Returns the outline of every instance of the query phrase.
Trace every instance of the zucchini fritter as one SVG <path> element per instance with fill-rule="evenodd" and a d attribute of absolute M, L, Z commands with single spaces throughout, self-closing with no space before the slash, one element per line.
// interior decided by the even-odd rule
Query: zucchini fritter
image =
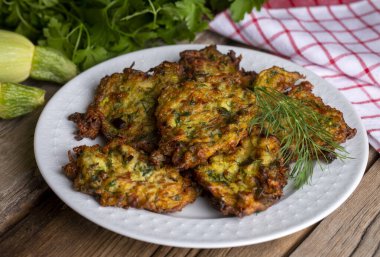
<path fill-rule="evenodd" d="M 328 105 L 324 104 L 321 98 L 316 96 L 312 93 L 313 85 L 307 81 L 303 81 L 298 85 L 292 87 L 287 94 L 289 96 L 294 99 L 300 100 L 305 106 L 307 106 L 321 115 L 321 119 L 322 127 L 332 136 L 332 140 L 338 144 L 344 143 L 348 139 L 350 139 L 355 136 L 356 132 L 356 128 L 350 128 L 344 119 L 342 112 Z M 333 161 L 336 157 L 333 153 L 328 156 L 324 156 L 328 159 Z M 318 145 L 323 145 L 326 143 L 321 141 L 317 141 Z"/>
<path fill-rule="evenodd" d="M 303 105 L 321 115 L 320 116 L 319 121 L 321 122 L 323 129 L 327 131 L 332 137 L 332 141 L 338 144 L 344 143 L 348 139 L 352 138 L 356 134 L 356 130 L 349 127 L 345 121 L 342 112 L 324 103 L 321 98 L 316 96 L 312 92 L 313 86 L 309 81 L 304 81 L 296 85 L 296 82 L 303 78 L 303 76 L 296 72 L 289 72 L 281 68 L 275 66 L 259 73 L 252 87 L 268 87 L 276 90 L 290 97 L 290 98 L 298 100 Z M 330 161 L 336 158 L 335 154 L 329 149 L 330 150 L 318 157 Z M 288 131 L 293 128 L 286 127 L 286 122 L 282 131 L 282 132 L 276 135 L 281 139 L 287 135 Z M 327 150 L 329 147 L 326 142 L 314 137 L 316 143 Z M 293 149 L 297 141 L 289 148 Z M 269 124 L 267 129 L 272 132 Z M 330 152 L 329 155 L 325 153 Z"/>
<path fill-rule="evenodd" d="M 193 80 L 202 81 L 206 80 L 211 76 L 214 81 L 220 79 L 224 80 L 228 78 L 236 84 L 246 87 L 250 85 L 255 78 L 256 74 L 255 72 L 247 72 L 240 68 L 241 56 L 236 57 L 235 52 L 231 50 L 226 54 L 222 54 L 217 50 L 215 45 L 212 45 L 200 50 L 187 50 L 180 53 L 181 58 L 179 62 L 184 68 L 187 78 Z"/>
<path fill-rule="evenodd" d="M 66 175 L 73 180 L 76 190 L 96 196 L 102 206 L 135 207 L 161 213 L 178 211 L 195 200 L 198 194 L 196 184 L 200 185 L 216 207 L 225 215 L 243 216 L 267 209 L 281 197 L 288 177 L 298 173 L 288 170 L 290 162 L 300 160 L 310 164 L 319 157 L 329 160 L 336 158 L 334 149 L 357 133 L 345 123 L 342 112 L 323 103 L 322 99 L 312 93 L 313 86 L 308 82 L 298 82 L 305 77 L 297 72 L 290 72 L 275 66 L 259 73 L 247 72 L 240 68 L 241 55 L 237 57 L 234 51 L 223 54 L 213 45 L 200 50 L 189 50 L 181 52 L 179 62 L 164 62 L 145 73 L 128 67 L 121 73 L 115 73 L 102 79 L 92 102 L 84 114 L 74 113 L 68 118 L 78 125 L 78 139 L 84 137 L 94 138 L 101 132 L 108 141 L 106 146 L 81 146 L 74 148 L 74 157 L 69 153 L 69 163 L 63 168 Z M 182 176 L 179 172 L 187 172 L 194 181 Z M 321 145 L 319 152 L 308 147 Z M 306 128 L 293 125 L 306 124 Z M 320 128 L 319 119 L 325 131 Z M 308 126 L 314 122 L 318 126 Z M 320 134 L 327 135 L 324 139 Z"/>
<path fill-rule="evenodd" d="M 95 138 L 101 130 L 108 140 L 115 138 L 122 138 L 134 146 L 147 152 L 152 152 L 155 148 L 158 141 L 154 113 L 157 102 L 161 89 L 172 83 L 177 83 L 181 80 L 182 68 L 176 63 L 163 62 L 162 64 L 152 69 L 153 75 L 127 67 L 122 73 L 115 73 L 102 79 L 97 89 L 94 100 L 85 114 L 75 113 L 68 118 L 75 122 L 79 129 L 77 133 L 80 138 L 84 137 Z"/>
<path fill-rule="evenodd" d="M 236 152 L 231 154 L 222 154 L 216 155 L 210 158 L 207 164 L 198 166 L 195 170 L 196 181 L 205 188 L 212 203 L 225 215 L 245 216 L 258 211 L 263 211 L 275 203 L 282 195 L 282 191 L 287 182 L 287 168 L 283 163 L 280 153 L 280 142 L 273 136 L 265 137 L 261 137 L 251 134 L 251 136 L 244 139 L 238 147 Z"/>
<path fill-rule="evenodd" d="M 282 93 L 286 93 L 290 88 L 292 88 L 297 81 L 304 78 L 304 76 L 297 72 L 289 72 L 282 68 L 275 66 L 264 70 L 257 74 L 252 87 L 258 86 L 263 87 L 267 87 L 272 88 Z"/>
<path fill-rule="evenodd" d="M 204 162 L 210 157 L 216 153 L 233 152 L 240 141 L 248 135 L 249 120 L 254 116 L 256 111 L 255 102 L 255 98 L 252 92 L 230 83 L 230 81 L 214 83 L 192 81 L 188 81 L 177 85 L 165 88 L 159 98 L 156 113 L 157 122 L 161 137 L 159 144 L 159 150 L 153 154 L 152 160 L 157 164 L 169 157 L 174 165 L 181 169 L 188 169 Z"/>
<path fill-rule="evenodd" d="M 170 167 L 156 168 L 149 163 L 148 156 L 125 144 L 120 140 L 114 140 L 104 147 L 98 145 L 92 146 L 80 146 L 73 149 L 76 154 L 75 158 L 69 154 L 70 163 L 65 166 L 64 170 L 67 176 L 73 179 L 75 189 L 88 194 L 94 195 L 98 198 L 101 205 L 105 206 L 130 207 L 141 208 L 155 212 L 162 213 L 172 212 L 181 210 L 184 206 L 192 202 L 196 199 L 197 193 L 192 184 L 190 179 L 182 177 L 177 169 Z"/>

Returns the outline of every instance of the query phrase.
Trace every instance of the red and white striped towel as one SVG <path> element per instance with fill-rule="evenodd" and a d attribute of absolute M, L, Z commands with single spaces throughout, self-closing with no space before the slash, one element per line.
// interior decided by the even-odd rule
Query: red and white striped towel
<path fill-rule="evenodd" d="M 267 50 L 273 53 L 290 59 L 294 62 L 313 71 L 339 89 L 342 94 L 352 103 L 360 116 L 369 136 L 369 141 L 374 148 L 380 152 L 380 0 L 364 0 L 360 1 L 336 0 L 308 0 L 304 1 L 290 0 L 271 0 L 259 11 L 255 10 L 245 16 L 241 22 L 235 24 L 227 11 L 219 14 L 210 24 L 211 29 L 225 36 L 243 43 Z M 342 3 L 337 5 L 328 5 L 338 3 Z M 318 5 L 318 1 L 324 5 Z"/>

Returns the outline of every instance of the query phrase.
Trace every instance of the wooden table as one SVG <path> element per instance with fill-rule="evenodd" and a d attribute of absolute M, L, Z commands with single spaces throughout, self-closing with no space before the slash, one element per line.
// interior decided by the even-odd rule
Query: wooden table
<path fill-rule="evenodd" d="M 48 187 L 41 176 L 34 159 L 33 148 L 33 136 L 36 123 L 42 108 L 24 117 L 8 121 L 0 121 L 0 164 L 0 256 L 136 256 L 140 257 L 183 256 L 191 257 L 196 256 L 276 256 L 380 256 L 380 163 L 379 154 L 371 147 L 365 175 L 359 186 L 347 201 L 337 210 L 320 222 L 294 234 L 269 242 L 243 247 L 220 249 L 191 249 L 162 246 L 139 241 L 116 234 L 100 227 L 80 216 L 65 205 Z M 209 31 L 198 36 L 196 43 L 235 44 Z M 30 82 L 47 90 L 47 98 L 51 97 L 60 87 L 39 82 Z"/>

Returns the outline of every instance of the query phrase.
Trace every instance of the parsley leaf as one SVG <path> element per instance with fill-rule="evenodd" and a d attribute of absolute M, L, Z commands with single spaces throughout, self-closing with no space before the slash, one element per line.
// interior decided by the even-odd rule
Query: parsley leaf
<path fill-rule="evenodd" d="M 0 0 L 0 28 L 12 30 L 24 35 L 36 43 L 54 48 L 62 52 L 83 70 L 107 59 L 128 52 L 165 43 L 174 43 L 180 40 L 193 40 L 198 32 L 207 29 L 208 23 L 216 13 L 229 7 L 235 20 L 243 17 L 245 13 L 254 7 L 259 7 L 265 1 L 261 0 L 80 0 Z"/>
<path fill-rule="evenodd" d="M 182 19 L 186 21 L 187 26 L 190 30 L 191 31 L 199 31 L 207 28 L 207 23 L 203 17 L 204 16 L 210 19 L 212 16 L 209 10 L 204 6 L 205 4 L 205 0 L 182 0 L 176 2 L 177 11 L 181 18 Z"/>
<path fill-rule="evenodd" d="M 244 18 L 244 15 L 249 12 L 254 8 L 258 9 L 259 10 L 263 4 L 264 4 L 265 0 L 236 0 L 230 5 L 231 15 L 234 21 L 238 21 Z"/>

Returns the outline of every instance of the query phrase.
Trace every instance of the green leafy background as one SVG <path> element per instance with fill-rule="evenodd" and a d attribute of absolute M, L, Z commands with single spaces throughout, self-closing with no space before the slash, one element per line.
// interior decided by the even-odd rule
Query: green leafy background
<path fill-rule="evenodd" d="M 255 8 L 260 8 L 265 0 L 180 0 L 176 1 L 164 0 L 91 0 L 73 1 L 65 0 L 61 1 L 55 0 L 0 0 L 0 28 L 15 31 L 28 37 L 36 44 L 56 48 L 64 53 L 83 70 L 109 58 L 136 50 L 162 44 L 173 44 L 177 41 L 184 40 L 193 40 L 197 32 L 207 29 L 208 23 L 216 13 L 229 8 L 233 19 L 237 21 L 243 18 L 245 13 Z"/>

